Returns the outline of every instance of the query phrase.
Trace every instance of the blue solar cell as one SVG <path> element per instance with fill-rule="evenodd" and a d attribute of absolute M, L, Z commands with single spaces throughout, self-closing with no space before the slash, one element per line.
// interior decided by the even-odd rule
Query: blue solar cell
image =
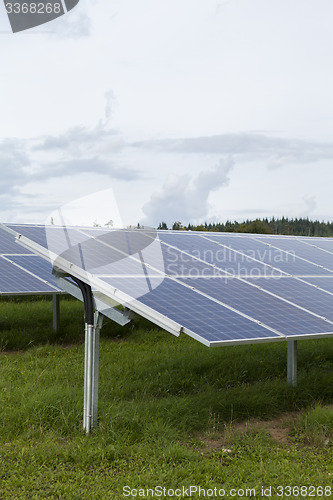
<path fill-rule="evenodd" d="M 5 260 L 4 258 L 0 257 L 0 294 L 13 294 L 46 293 L 55 293 L 55 289 L 27 272 Z"/>
<path fill-rule="evenodd" d="M 58 289 L 58 284 L 57 286 L 56 280 L 52 273 L 52 266 L 49 262 L 33 254 L 30 256 L 9 256 L 10 260 L 43 280 L 47 281 Z"/>
<path fill-rule="evenodd" d="M 226 279 L 216 278 L 208 278 L 188 279 L 184 278 L 181 281 L 210 296 L 236 309 L 262 323 L 277 330 L 284 335 L 307 335 L 317 333 L 333 332 L 333 324 L 325 321 L 307 312 L 237 279 L 231 278 Z"/>
<path fill-rule="evenodd" d="M 6 231 L 0 228 L 0 254 L 23 254 L 30 253 L 30 252 L 17 243 L 15 241 L 14 237 L 12 236 Z"/>
<path fill-rule="evenodd" d="M 333 271 L 333 254 L 324 251 L 307 243 L 303 240 L 298 239 L 265 237 L 266 238 L 258 238 L 258 240 L 265 244 L 269 244 L 280 249 L 290 252 L 295 255 L 299 258 L 305 259 L 319 266 L 323 266 Z"/>
<path fill-rule="evenodd" d="M 280 297 L 323 317 L 333 321 L 333 295 L 328 294 L 306 282 L 302 280 L 289 277 L 283 278 L 269 278 L 249 279 L 248 281 Z M 318 282 L 332 281 L 332 293 L 333 291 L 333 278 L 317 278 Z"/>
<path fill-rule="evenodd" d="M 307 243 L 311 245 L 314 245 L 322 249 L 330 252 L 333 253 L 333 238 L 315 238 L 309 237 L 307 238 L 300 238 L 300 240 Z"/>
<path fill-rule="evenodd" d="M 138 300 L 158 312 L 179 323 L 209 342 L 216 342 L 237 340 L 238 341 L 250 341 L 256 339 L 279 339 L 279 335 L 257 324 L 184 286 L 167 277 L 159 286 L 155 287 L 152 279 L 152 291 L 141 296 Z M 143 278 L 103 278 L 103 281 L 132 296 L 134 294 L 139 295 L 147 286 Z"/>
<path fill-rule="evenodd" d="M 51 265 L 25 248 L 20 245 L 15 241 L 15 237 L 0 227 L 0 252 L 3 256 L 1 260 L 0 294 L 55 293 L 60 291 L 56 284 L 55 278 L 51 274 Z M 48 281 L 53 287 L 43 282 Z M 33 277 L 28 271 L 37 275 Z"/>
<path fill-rule="evenodd" d="M 308 277 L 303 280 L 305 281 L 316 286 L 329 292 L 333 295 L 333 280 L 332 278 L 324 277 L 319 277 L 321 278 L 315 277 Z"/>
<path fill-rule="evenodd" d="M 215 241 L 228 246 L 260 261 L 289 274 L 301 276 L 310 275 L 325 275 L 330 274 L 330 272 L 320 267 L 300 259 L 292 252 L 288 253 L 285 251 L 274 248 L 264 243 L 265 237 L 261 241 L 253 239 L 253 236 L 247 238 L 236 236 L 225 236 L 222 234 L 217 235 L 210 233 L 205 236 L 210 240 Z"/>
<path fill-rule="evenodd" d="M 19 234 L 21 234 L 27 237 L 33 241 L 35 241 L 41 245 L 45 248 L 47 248 L 47 243 L 45 230 L 45 226 L 22 225 L 13 225 L 9 224 L 6 226 Z"/>

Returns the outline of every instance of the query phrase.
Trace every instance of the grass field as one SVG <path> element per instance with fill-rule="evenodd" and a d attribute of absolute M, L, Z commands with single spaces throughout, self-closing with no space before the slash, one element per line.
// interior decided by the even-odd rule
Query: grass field
<path fill-rule="evenodd" d="M 107 321 L 102 330 L 100 354 L 99 427 L 87 437 L 82 430 L 83 380 L 83 305 L 70 299 L 61 299 L 61 331 L 56 335 L 52 330 L 52 303 L 44 298 L 0 300 L 0 499 L 66 499 L 185 498 L 333 498 L 333 339 L 299 342 L 298 386 L 293 388 L 286 385 L 286 343 L 208 349 L 188 337 L 175 338 L 142 319 L 123 329 Z"/>

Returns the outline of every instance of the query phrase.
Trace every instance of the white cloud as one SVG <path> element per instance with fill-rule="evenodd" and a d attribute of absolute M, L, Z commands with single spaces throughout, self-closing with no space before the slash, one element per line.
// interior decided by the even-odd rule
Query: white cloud
<path fill-rule="evenodd" d="M 139 171 L 126 164 L 120 154 L 126 147 L 126 143 L 120 133 L 109 128 L 106 120 L 100 120 L 98 124 L 92 128 L 81 126 L 73 127 L 58 135 L 51 135 L 26 139 L 7 138 L 0 142 L 0 168 L 5 174 L 0 177 L 0 192 L 15 191 L 18 187 L 31 182 L 54 178 L 66 177 L 89 173 L 108 176 L 112 179 L 118 179 L 129 181 L 138 179 L 141 175 Z M 106 114 L 109 114 L 109 101 L 112 95 L 109 93 L 107 97 Z"/>
<path fill-rule="evenodd" d="M 72 199 L 95 192 L 112 185 L 118 180 L 122 183 L 128 183 L 139 180 L 142 174 L 138 169 L 128 165 L 121 153 L 126 145 L 120 133 L 109 128 L 107 119 L 99 121 L 95 127 L 78 126 L 71 128 L 60 134 L 40 137 L 22 139 L 8 138 L 0 142 L 0 167 L 2 174 L 0 178 L 1 220 L 25 221 L 36 222 L 44 219 L 49 212 L 59 205 Z M 106 114 L 109 114 L 109 102 L 112 97 L 110 92 L 107 96 Z M 66 192 L 65 186 L 70 186 L 69 192 Z"/>
<path fill-rule="evenodd" d="M 162 221 L 166 221 L 168 225 L 181 219 L 185 223 L 196 220 L 202 220 L 207 216 L 209 208 L 209 196 L 211 192 L 216 191 L 223 186 L 227 186 L 229 182 L 229 174 L 233 167 L 234 163 L 231 157 L 225 160 L 220 159 L 213 170 L 200 172 L 197 177 L 191 179 L 190 175 L 170 175 L 166 180 L 161 190 L 157 192 L 153 193 L 148 203 L 143 206 L 143 212 L 146 214 L 143 223 L 155 226 Z"/>
<path fill-rule="evenodd" d="M 290 215 L 290 217 L 301 218 L 307 217 L 312 218 L 316 218 L 313 215 L 317 207 L 317 201 L 316 196 L 308 193 L 307 193 L 299 200 L 298 204 L 291 204 L 289 207 L 288 212 Z"/>

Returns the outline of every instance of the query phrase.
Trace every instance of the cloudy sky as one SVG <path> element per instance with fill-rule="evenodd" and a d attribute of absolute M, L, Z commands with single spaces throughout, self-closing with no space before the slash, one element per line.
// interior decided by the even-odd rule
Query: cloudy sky
<path fill-rule="evenodd" d="M 71 12 L 47 24 L 22 33 L 12 34 L 4 7 L 0 4 L 0 117 L 0 176 L 1 222 L 45 222 L 60 207 L 75 208 L 72 222 L 81 224 L 121 219 L 125 225 L 139 223 L 156 227 L 160 221 L 192 223 L 278 216 L 299 217 L 308 216 L 312 219 L 333 220 L 333 101 L 332 97 L 333 5 L 331 0 L 152 0 L 82 0 Z"/>

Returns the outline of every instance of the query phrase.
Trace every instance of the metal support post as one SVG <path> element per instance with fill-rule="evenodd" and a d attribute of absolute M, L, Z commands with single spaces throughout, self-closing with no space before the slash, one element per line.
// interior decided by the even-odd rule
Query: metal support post
<path fill-rule="evenodd" d="M 133 319 L 131 311 L 125 309 L 124 313 L 111 306 L 107 302 L 103 302 L 101 296 L 96 297 L 92 292 L 90 286 L 80 280 L 73 277 L 72 278 L 76 285 L 64 278 L 60 273 L 55 272 L 59 286 L 80 300 L 83 300 L 85 308 L 85 345 L 84 368 L 84 393 L 83 416 L 83 428 L 87 433 L 93 428 L 98 426 L 98 395 L 99 373 L 99 353 L 100 331 L 102 327 L 104 316 L 110 317 L 119 324 L 124 325 L 129 323 Z"/>
<path fill-rule="evenodd" d="M 60 298 L 58 294 L 53 294 L 53 329 L 56 333 L 58 331 L 60 323 Z"/>
<path fill-rule="evenodd" d="M 100 331 L 103 321 L 103 316 L 98 312 L 94 312 L 94 325 L 87 324 L 86 327 L 85 354 L 85 360 L 84 407 L 84 422 L 83 427 L 88 434 L 92 428 L 97 427 L 98 419 L 98 393 L 99 371 L 99 349 Z"/>
<path fill-rule="evenodd" d="M 92 425 L 92 386 L 93 386 L 92 382 L 93 364 L 93 338 L 94 326 L 87 323 L 87 364 L 85 377 L 86 381 L 86 416 L 84 428 L 88 434 L 90 432 Z"/>
<path fill-rule="evenodd" d="M 287 382 L 289 385 L 296 386 L 297 384 L 297 341 L 295 340 L 288 340 L 287 343 Z"/>
<path fill-rule="evenodd" d="M 94 328 L 92 346 L 92 391 L 91 412 L 92 416 L 91 421 L 91 425 L 93 428 L 98 426 L 98 396 L 99 374 L 99 353 L 100 333 L 103 323 L 103 315 L 96 311 L 94 317 Z"/>
<path fill-rule="evenodd" d="M 83 429 L 87 428 L 86 427 L 87 404 L 87 377 L 88 357 L 88 338 L 87 327 L 87 323 L 85 323 L 85 339 L 84 360 L 84 395 L 83 416 Z"/>
<path fill-rule="evenodd" d="M 84 373 L 84 399 L 83 422 L 83 427 L 87 434 L 89 433 L 92 427 L 93 411 L 93 394 L 95 386 L 94 381 L 94 374 L 96 370 L 94 366 L 96 359 L 95 353 L 96 349 L 95 335 L 94 306 L 92 291 L 90 285 L 89 285 L 74 277 L 72 278 L 80 288 L 84 302 L 85 320 L 85 350 Z"/>

